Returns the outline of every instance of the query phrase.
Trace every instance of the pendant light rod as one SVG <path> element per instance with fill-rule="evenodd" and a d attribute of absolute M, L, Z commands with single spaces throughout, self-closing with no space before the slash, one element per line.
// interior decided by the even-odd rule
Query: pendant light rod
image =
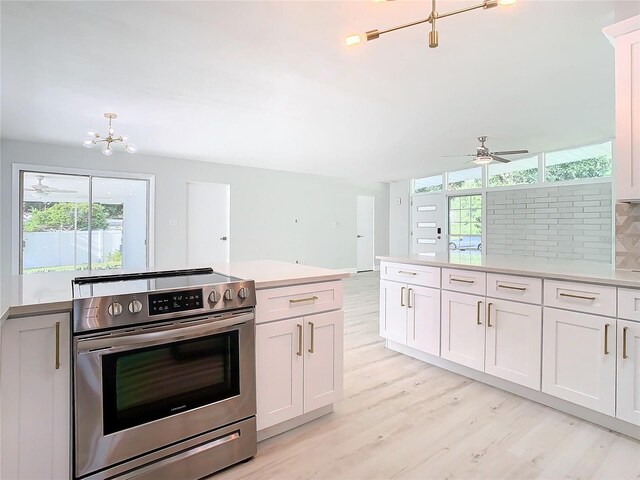
<path fill-rule="evenodd" d="M 355 35 L 348 37 L 345 42 L 348 45 L 354 45 L 361 42 L 362 40 L 369 41 L 376 39 L 381 35 L 406 28 L 421 24 L 428 23 L 432 23 L 432 30 L 430 33 L 430 47 L 437 47 L 438 43 L 437 34 L 435 27 L 436 20 L 478 9 L 488 9 L 496 7 L 500 4 L 505 5 L 512 5 L 516 0 L 485 0 L 479 4 L 467 7 L 441 14 L 437 13 L 436 6 L 436 0 L 432 0 L 432 9 L 431 14 L 427 18 L 383 30 L 379 30 L 375 29 L 367 32 L 363 35 Z"/>

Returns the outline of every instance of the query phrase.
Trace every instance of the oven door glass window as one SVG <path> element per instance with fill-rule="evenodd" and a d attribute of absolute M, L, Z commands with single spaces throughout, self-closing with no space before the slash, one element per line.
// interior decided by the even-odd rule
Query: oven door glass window
<path fill-rule="evenodd" d="M 105 435 L 163 418 L 239 395 L 239 336 L 237 330 L 209 336 L 110 354 L 102 356 L 104 431 Z"/>

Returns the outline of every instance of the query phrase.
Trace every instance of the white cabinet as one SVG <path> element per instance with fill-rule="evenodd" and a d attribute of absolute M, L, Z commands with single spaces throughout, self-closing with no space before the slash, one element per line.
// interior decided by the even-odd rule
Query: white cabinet
<path fill-rule="evenodd" d="M 267 323 L 256 325 L 257 424 L 257 429 L 261 430 L 333 403 L 341 397 L 343 386 L 343 312 L 341 310 Z"/>
<path fill-rule="evenodd" d="M 380 285 L 380 335 L 387 339 L 433 355 L 439 355 L 440 343 L 440 289 L 399 283 L 393 281 L 381 280 Z"/>
<path fill-rule="evenodd" d="M 0 477 L 8 479 L 66 479 L 70 477 L 70 391 L 71 387 L 70 344 L 70 313 L 61 313 L 30 317 L 7 319 L 2 329 L 1 372 L 1 444 L 2 448 Z"/>
<path fill-rule="evenodd" d="M 617 357 L 617 401 L 616 416 L 625 421 L 640 425 L 640 323 L 622 320 L 618 320 L 617 325 L 618 354 Z"/>
<path fill-rule="evenodd" d="M 392 341 L 406 345 L 407 335 L 407 314 L 406 299 L 407 285 L 387 280 L 380 280 L 380 336 Z"/>
<path fill-rule="evenodd" d="M 616 198 L 620 201 L 629 201 L 640 200 L 640 132 L 637 127 L 640 123 L 640 59 L 640 16 L 635 16 L 605 28 L 604 32 L 613 44 L 615 48 L 615 90 L 616 132 L 614 161 Z"/>
<path fill-rule="evenodd" d="M 482 371 L 484 370 L 485 345 L 484 306 L 485 297 L 454 292 L 442 291 L 441 352 L 442 358 Z"/>
<path fill-rule="evenodd" d="M 616 320 L 593 315 L 560 310 L 544 307 L 542 391 L 549 394 L 600 412 L 611 416 L 615 415 L 616 369 Z"/>
<path fill-rule="evenodd" d="M 485 372 L 492 375 L 538 390 L 540 390 L 542 327 L 542 310 L 540 306 L 530 305 L 511 301 L 488 298 L 487 303 Z"/>

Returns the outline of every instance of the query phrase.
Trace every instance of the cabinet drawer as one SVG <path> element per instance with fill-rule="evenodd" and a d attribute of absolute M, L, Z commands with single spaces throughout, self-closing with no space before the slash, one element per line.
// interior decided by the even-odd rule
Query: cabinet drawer
<path fill-rule="evenodd" d="M 624 288 L 618 288 L 618 317 L 623 319 L 640 321 L 640 290 Z"/>
<path fill-rule="evenodd" d="M 537 278 L 523 277 L 489 273 L 487 276 L 487 296 L 492 297 L 529 303 L 540 304 L 542 301 L 542 280 Z"/>
<path fill-rule="evenodd" d="M 549 280 L 545 280 L 544 285 L 544 304 L 549 306 L 599 315 L 612 316 L 616 315 L 616 287 L 577 283 Z"/>
<path fill-rule="evenodd" d="M 438 288 L 440 287 L 440 269 L 437 267 L 432 267 L 420 265 L 402 264 L 397 263 L 381 262 L 380 270 L 382 279 L 402 282 L 414 285 Z"/>
<path fill-rule="evenodd" d="M 343 302 L 342 282 L 338 281 L 318 283 L 260 290 L 256 292 L 257 303 L 256 308 L 256 320 L 257 324 L 279 319 L 305 315 L 342 308 Z"/>
<path fill-rule="evenodd" d="M 448 269 L 444 268 L 442 271 L 442 288 L 444 289 L 479 295 L 485 295 L 486 289 L 486 272 L 481 272 L 453 269 Z"/>

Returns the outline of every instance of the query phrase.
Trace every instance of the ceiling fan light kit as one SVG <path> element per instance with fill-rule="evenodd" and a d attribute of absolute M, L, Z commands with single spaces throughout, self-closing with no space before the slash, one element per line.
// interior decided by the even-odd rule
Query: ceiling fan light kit
<path fill-rule="evenodd" d="M 112 121 L 118 116 L 114 113 L 105 113 L 104 117 L 108 119 L 108 133 L 104 136 L 94 131 L 88 131 L 89 138 L 84 141 L 83 144 L 86 148 L 92 148 L 99 143 L 104 143 L 101 150 L 105 156 L 110 156 L 113 152 L 113 145 L 122 145 L 127 153 L 134 153 L 138 150 L 135 145 L 131 143 L 128 143 L 128 136 L 116 135 L 113 127 L 112 126 Z"/>
<path fill-rule="evenodd" d="M 428 38 L 430 48 L 436 48 L 439 43 L 439 36 L 436 27 L 437 20 L 455 15 L 473 10 L 480 9 L 487 10 L 502 5 L 506 6 L 515 4 L 517 0 L 485 0 L 479 4 L 445 13 L 439 14 L 436 8 L 436 0 L 432 0 L 432 9 L 430 14 L 427 18 L 394 27 L 384 30 L 370 30 L 363 34 L 351 35 L 345 38 L 345 45 L 350 46 L 377 39 L 383 34 L 425 23 L 431 23 L 431 29 Z"/>
<path fill-rule="evenodd" d="M 476 153 L 467 155 L 445 155 L 445 157 L 456 157 L 467 156 L 472 157 L 472 162 L 477 165 L 485 165 L 490 164 L 493 160 L 502 163 L 509 163 L 512 161 L 502 157 L 504 155 L 516 155 L 529 153 L 529 151 L 525 149 L 519 150 L 511 150 L 507 151 L 491 152 L 485 144 L 487 140 L 488 136 L 477 137 L 480 142 L 480 146 L 476 147 Z"/>

